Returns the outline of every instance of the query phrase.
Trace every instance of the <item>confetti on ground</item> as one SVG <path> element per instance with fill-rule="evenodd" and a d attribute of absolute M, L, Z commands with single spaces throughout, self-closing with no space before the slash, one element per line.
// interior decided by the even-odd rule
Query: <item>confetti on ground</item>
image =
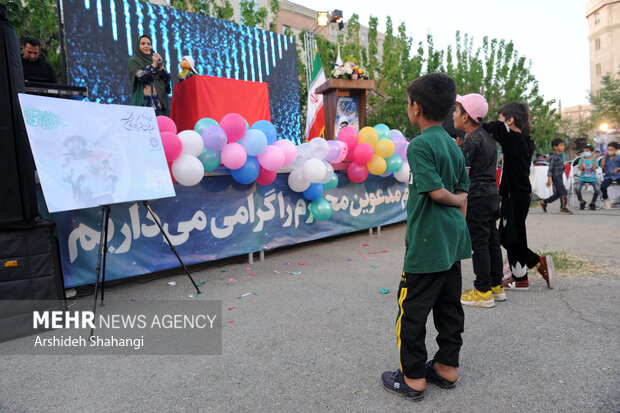
<path fill-rule="evenodd" d="M 275 270 L 274 271 L 274 272 L 279 274 L 279 271 Z"/>
<path fill-rule="evenodd" d="M 235 309 L 235 306 L 228 308 L 229 311 Z"/>
<path fill-rule="evenodd" d="M 252 276 L 256 276 L 256 274 L 255 273 L 251 273 L 248 275 Z"/>
<path fill-rule="evenodd" d="M 207 281 L 204 281 L 200 282 L 197 286 L 199 287 L 205 284 L 206 282 Z"/>
<path fill-rule="evenodd" d="M 298 262 L 299 265 L 307 265 L 307 263 L 305 262 Z"/>
<path fill-rule="evenodd" d="M 244 269 L 248 270 L 251 270 L 251 267 L 247 267 Z"/>
<path fill-rule="evenodd" d="M 169 284 L 167 285 L 174 286 L 176 285 L 176 282 L 172 281 L 167 283 Z"/>
<path fill-rule="evenodd" d="M 390 293 L 390 290 L 389 289 L 381 288 L 383 289 L 379 289 L 378 292 L 382 294 L 386 294 Z"/>
<path fill-rule="evenodd" d="M 234 282 L 237 281 L 233 278 L 231 278 L 227 281 L 230 282 Z"/>
<path fill-rule="evenodd" d="M 366 247 L 370 246 L 370 244 L 360 244 L 361 247 Z"/>
<path fill-rule="evenodd" d="M 285 262 L 284 265 L 291 265 L 291 262 Z"/>
<path fill-rule="evenodd" d="M 290 274 L 293 275 L 298 275 L 302 273 L 301 271 L 291 271 Z"/>
<path fill-rule="evenodd" d="M 233 321 L 235 320 L 231 320 L 227 322 L 230 324 L 235 322 Z"/>
<path fill-rule="evenodd" d="M 240 299 L 247 296 L 252 295 L 259 295 L 255 292 L 250 292 L 248 293 L 242 294 L 242 295 L 238 297 Z"/>
<path fill-rule="evenodd" d="M 378 254 L 390 252 L 387 250 L 381 250 L 383 251 L 373 252 L 369 252 L 366 254 Z"/>
<path fill-rule="evenodd" d="M 243 276 L 242 279 L 247 279 L 247 277 L 245 276 Z"/>
<path fill-rule="evenodd" d="M 227 270 L 223 269 L 225 270 L 220 270 L 220 272 L 224 273 L 229 271 Z"/>
<path fill-rule="evenodd" d="M 353 260 L 349 258 L 348 260 L 347 258 L 347 261 L 351 261 Z"/>
<path fill-rule="evenodd" d="M 193 298 L 193 295 L 188 295 L 188 298 Z"/>
<path fill-rule="evenodd" d="M 358 253 L 358 255 L 359 255 L 366 259 L 369 259 L 369 257 L 365 255 Z"/>
<path fill-rule="evenodd" d="M 376 269 L 377 268 L 376 265 L 372 264 L 374 265 L 371 265 L 371 268 Z"/>
<path fill-rule="evenodd" d="M 131 301 L 133 302 L 137 301 L 133 298 L 131 298 Z"/>

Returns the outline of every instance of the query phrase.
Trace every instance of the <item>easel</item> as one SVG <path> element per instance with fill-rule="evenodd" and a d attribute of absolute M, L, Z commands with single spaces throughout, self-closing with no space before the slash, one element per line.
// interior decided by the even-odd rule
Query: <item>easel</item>
<path fill-rule="evenodd" d="M 93 318 L 96 313 L 96 307 L 100 275 L 102 273 L 101 288 L 101 301 L 100 305 L 104 307 L 104 294 L 105 272 L 105 268 L 107 252 L 108 225 L 110 210 L 110 205 L 101 205 L 102 217 L 100 239 L 98 257 L 96 267 L 96 278 L 94 295 L 93 314 Z M 151 208 L 149 203 L 145 200 L 143 204 L 150 213 L 154 221 L 163 235 L 170 248 L 177 258 L 196 290 L 197 294 L 201 294 L 201 292 L 176 250 L 174 246 L 168 237 L 157 217 Z M 91 327 L 90 336 L 91 338 L 93 335 L 94 329 Z"/>

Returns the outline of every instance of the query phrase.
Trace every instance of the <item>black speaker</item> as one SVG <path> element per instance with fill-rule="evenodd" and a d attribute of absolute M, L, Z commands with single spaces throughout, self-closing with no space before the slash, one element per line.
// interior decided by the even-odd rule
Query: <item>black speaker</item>
<path fill-rule="evenodd" d="M 34 175 L 34 163 L 19 103 L 17 94 L 25 91 L 21 58 L 18 38 L 8 18 L 7 11 L 5 5 L 0 5 L 0 178 L 0 226 L 6 223 L 21 221 L 31 222 L 39 215 L 36 197 L 36 189 Z"/>
<path fill-rule="evenodd" d="M 32 311 L 51 308 L 63 310 L 65 297 L 64 288 L 55 223 L 47 220 L 38 220 L 30 225 L 17 224 L 10 228 L 4 227 L 0 228 L 0 341 L 22 336 L 33 332 L 32 325 Z"/>

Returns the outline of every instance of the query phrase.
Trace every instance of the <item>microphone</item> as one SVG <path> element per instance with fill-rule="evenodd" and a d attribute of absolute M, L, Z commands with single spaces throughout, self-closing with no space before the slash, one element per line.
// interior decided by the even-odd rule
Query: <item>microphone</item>
<path fill-rule="evenodd" d="M 162 64 L 162 60 L 160 59 L 158 59 L 158 65 L 161 66 Z M 151 49 L 151 55 L 155 54 L 155 53 L 153 49 Z"/>

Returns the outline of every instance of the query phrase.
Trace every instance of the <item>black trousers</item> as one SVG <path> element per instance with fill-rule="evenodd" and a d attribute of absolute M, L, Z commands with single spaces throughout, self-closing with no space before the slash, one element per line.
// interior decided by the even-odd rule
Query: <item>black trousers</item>
<path fill-rule="evenodd" d="M 507 251 L 508 261 L 511 269 L 512 275 L 515 280 L 527 280 L 527 269 L 532 268 L 538 264 L 540 260 L 540 256 L 536 254 L 528 248 L 526 229 L 526 219 L 529 211 L 530 197 L 530 193 L 524 192 L 511 192 L 500 195 L 502 199 L 500 216 L 500 240 L 501 244 Z"/>
<path fill-rule="evenodd" d="M 429 313 L 433 310 L 434 323 L 438 333 L 436 340 L 440 347 L 434 357 L 440 363 L 452 366 L 458 367 L 459 354 L 462 343 L 461 335 L 464 330 L 464 314 L 460 299 L 462 283 L 460 261 L 456 261 L 449 270 L 441 272 L 422 274 L 403 273 L 399 289 L 398 300 L 399 310 L 396 324 L 397 340 L 400 356 L 400 365 L 402 373 L 409 378 L 425 378 L 425 363 L 427 359 L 427 353 L 425 345 L 426 329 L 426 324 Z"/>
<path fill-rule="evenodd" d="M 500 195 L 495 196 L 473 197 L 468 199 L 467 214 L 466 219 L 470 235 L 473 250 L 472 259 L 474 272 L 476 276 L 474 283 L 474 287 L 479 291 L 484 292 L 490 291 L 492 286 L 501 285 L 503 276 L 502 265 L 503 261 L 501 249 L 499 232 L 497 228 L 497 221 L 500 215 Z"/>
<path fill-rule="evenodd" d="M 548 204 L 556 200 L 556 199 L 560 199 L 561 204 L 561 208 L 566 208 L 567 204 L 567 191 L 563 183 L 563 179 L 561 175 L 557 176 L 553 175 L 552 178 L 552 182 L 554 189 L 554 194 L 543 201 Z"/>

